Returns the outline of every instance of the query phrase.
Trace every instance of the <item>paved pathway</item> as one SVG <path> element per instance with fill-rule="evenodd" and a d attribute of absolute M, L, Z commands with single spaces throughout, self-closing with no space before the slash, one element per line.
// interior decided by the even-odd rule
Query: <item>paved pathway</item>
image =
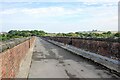
<path fill-rule="evenodd" d="M 111 72 L 106 71 L 103 67 L 96 65 L 92 62 L 74 54 L 63 49 L 50 43 L 43 40 L 39 38 L 37 38 L 36 43 L 34 49 L 32 60 L 31 66 L 28 78 L 108 78 L 115 77 L 115 75 L 110 73 Z"/>

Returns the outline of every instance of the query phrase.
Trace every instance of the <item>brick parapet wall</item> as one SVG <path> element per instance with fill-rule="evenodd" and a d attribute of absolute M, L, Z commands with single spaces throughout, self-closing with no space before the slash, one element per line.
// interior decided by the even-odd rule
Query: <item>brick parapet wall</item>
<path fill-rule="evenodd" d="M 114 42 L 100 41 L 88 40 L 74 39 L 72 41 L 72 45 L 79 48 L 93 52 L 99 54 L 103 56 L 105 56 L 109 58 L 116 59 L 120 59 L 119 53 L 120 49 L 120 43 L 118 42 Z"/>
<path fill-rule="evenodd" d="M 0 44 L 0 53 L 8 49 L 12 48 L 17 45 L 25 41 L 30 39 L 30 37 L 26 37 L 22 38 L 16 38 L 5 41 L 0 42 L 3 44 Z"/>
<path fill-rule="evenodd" d="M 99 54 L 103 56 L 105 56 L 109 58 L 115 59 L 116 60 L 120 60 L 120 53 L 119 55 L 120 48 L 120 44 L 118 39 L 105 39 L 99 38 L 101 39 L 95 38 L 97 39 L 91 38 L 80 38 L 66 37 L 45 37 L 43 38 L 48 39 L 60 42 L 66 44 L 74 46 L 78 48 L 80 48 L 88 51 L 93 52 L 97 54 Z"/>
<path fill-rule="evenodd" d="M 0 80 L 1 80 L 2 74 L 2 55 L 0 53 Z"/>
<path fill-rule="evenodd" d="M 19 67 L 22 60 L 23 59 L 30 48 L 32 46 L 35 39 L 35 37 L 32 37 L 32 38 L 25 41 L 21 43 L 16 46 L 15 46 L 12 48 L 5 51 L 1 53 L 0 54 L 0 69 L 1 67 L 0 71 L 1 69 L 0 76 L 2 78 L 14 78 L 18 72 L 19 71 Z"/>

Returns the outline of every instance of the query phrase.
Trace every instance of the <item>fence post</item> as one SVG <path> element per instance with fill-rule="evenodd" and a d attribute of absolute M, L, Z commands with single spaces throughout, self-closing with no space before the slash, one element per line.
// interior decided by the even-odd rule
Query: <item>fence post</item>
<path fill-rule="evenodd" d="M 30 37 L 29 39 L 29 49 L 30 47 Z"/>

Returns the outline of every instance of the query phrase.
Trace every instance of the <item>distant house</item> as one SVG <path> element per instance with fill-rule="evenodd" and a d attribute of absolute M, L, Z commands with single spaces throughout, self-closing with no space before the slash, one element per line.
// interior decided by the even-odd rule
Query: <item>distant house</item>
<path fill-rule="evenodd" d="M 7 32 L 0 32 L 0 34 L 7 34 Z"/>

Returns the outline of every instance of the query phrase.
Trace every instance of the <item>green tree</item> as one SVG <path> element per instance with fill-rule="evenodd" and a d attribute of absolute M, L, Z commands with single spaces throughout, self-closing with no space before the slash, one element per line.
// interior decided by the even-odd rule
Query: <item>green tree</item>
<path fill-rule="evenodd" d="M 114 36 L 116 37 L 120 37 L 120 33 L 118 32 L 119 33 L 115 33 Z"/>
<path fill-rule="evenodd" d="M 63 34 L 61 33 L 57 33 L 56 36 L 59 37 L 63 37 Z"/>

